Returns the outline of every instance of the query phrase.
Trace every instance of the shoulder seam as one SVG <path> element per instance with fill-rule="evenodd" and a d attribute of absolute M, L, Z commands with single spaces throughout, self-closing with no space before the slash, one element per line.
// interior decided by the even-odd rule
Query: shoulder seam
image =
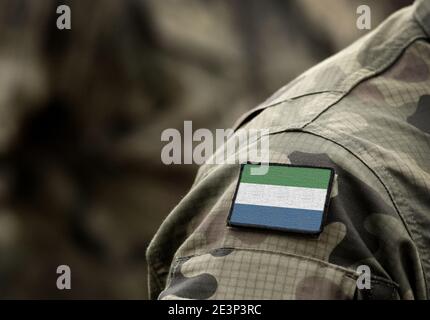
<path fill-rule="evenodd" d="M 402 215 L 391 191 L 377 172 L 366 163 L 359 155 L 343 144 L 331 138 L 326 136 L 319 132 L 316 132 L 302 128 L 302 129 L 285 130 L 284 132 L 300 132 L 305 134 L 309 134 L 317 136 L 338 146 L 342 148 L 363 164 L 382 185 L 390 200 L 398 216 L 401 220 L 409 236 L 414 243 L 416 243 L 416 240 L 411 231 L 408 223 L 403 215 Z M 419 251 L 417 253 L 419 257 L 422 272 L 426 287 L 426 292 L 428 292 L 427 288 L 428 286 L 427 279 L 423 263 L 423 260 Z M 318 124 L 315 124 L 317 130 L 319 128 Z M 391 178 L 389 174 L 387 172 L 387 177 Z M 373 156 L 369 154 L 369 156 L 373 158 Z M 378 162 L 374 159 L 375 163 Z"/>
<path fill-rule="evenodd" d="M 357 86 L 362 83 L 370 79 L 375 78 L 387 70 L 395 64 L 399 59 L 404 52 L 406 50 L 416 42 L 423 39 L 426 39 L 425 35 L 418 35 L 411 38 L 405 46 L 396 54 L 383 66 L 377 70 L 374 70 L 366 68 L 361 68 L 345 79 L 344 83 L 354 78 L 358 74 L 362 73 L 366 71 L 370 71 L 370 73 L 362 77 L 358 77 L 351 85 L 349 85 L 347 90 L 342 93 L 338 99 L 329 105 L 319 113 L 315 117 L 301 126 L 302 130 L 319 119 L 318 118 L 326 112 L 337 105 L 342 99 L 346 98 L 351 91 Z"/>

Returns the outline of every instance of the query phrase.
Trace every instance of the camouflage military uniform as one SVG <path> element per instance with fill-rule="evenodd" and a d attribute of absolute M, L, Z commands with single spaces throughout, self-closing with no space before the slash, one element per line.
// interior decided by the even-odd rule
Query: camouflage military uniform
<path fill-rule="evenodd" d="M 270 162 L 332 167 L 337 172 L 323 233 L 317 238 L 287 233 L 227 227 L 226 223 L 241 165 L 206 165 L 201 167 L 192 189 L 164 222 L 150 245 L 147 254 L 150 270 L 150 290 L 152 298 L 171 299 L 394 299 L 427 299 L 429 294 L 427 279 L 430 274 L 430 1 L 418 1 L 413 6 L 397 12 L 373 32 L 340 53 L 308 71 L 238 121 L 236 128 L 270 129 Z M 363 264 L 368 265 L 372 273 L 371 289 L 358 290 L 356 267 Z"/>

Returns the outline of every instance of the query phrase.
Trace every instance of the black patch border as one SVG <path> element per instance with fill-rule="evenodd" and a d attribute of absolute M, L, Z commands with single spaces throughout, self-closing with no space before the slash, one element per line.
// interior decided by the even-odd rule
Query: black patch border
<path fill-rule="evenodd" d="M 231 218 L 233 211 L 234 203 L 235 203 L 243 171 L 244 166 L 249 164 L 256 165 L 261 165 L 264 163 L 254 162 L 249 162 L 243 163 L 240 168 L 239 177 L 237 181 L 229 212 L 226 223 L 228 227 L 249 228 L 253 228 L 257 229 L 277 231 L 306 235 L 311 235 L 316 236 L 320 235 L 324 228 L 328 213 L 328 209 L 331 197 L 332 188 L 334 180 L 335 174 L 335 170 L 330 167 L 317 166 L 303 165 L 299 165 L 280 163 L 268 163 L 269 166 L 280 166 L 293 167 L 306 168 L 321 169 L 325 169 L 330 171 L 330 175 L 322 218 L 320 228 L 319 230 L 313 231 L 299 230 L 290 228 L 280 227 L 273 227 L 269 226 L 252 224 L 231 222 Z"/>

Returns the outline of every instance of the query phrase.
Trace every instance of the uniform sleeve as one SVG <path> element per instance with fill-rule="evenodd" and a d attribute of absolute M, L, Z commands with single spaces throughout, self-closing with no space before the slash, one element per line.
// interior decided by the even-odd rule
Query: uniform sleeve
<path fill-rule="evenodd" d="M 409 268 L 419 268 L 412 242 L 383 185 L 368 167 L 347 150 L 336 144 L 321 137 L 302 132 L 279 132 L 270 135 L 270 162 L 299 165 L 332 167 L 336 173 L 328 212 L 322 233 L 317 237 L 278 231 L 228 227 L 226 223 L 233 200 L 236 185 L 239 178 L 240 165 L 203 166 L 193 187 L 165 221 L 148 249 L 147 256 L 149 262 L 151 298 L 168 299 L 392 299 L 413 297 L 411 289 L 415 280 L 411 278 Z M 368 266 L 371 272 L 370 289 L 360 289 L 356 284 L 362 280 L 357 270 L 360 265 Z M 404 261 L 411 262 L 406 268 Z"/>

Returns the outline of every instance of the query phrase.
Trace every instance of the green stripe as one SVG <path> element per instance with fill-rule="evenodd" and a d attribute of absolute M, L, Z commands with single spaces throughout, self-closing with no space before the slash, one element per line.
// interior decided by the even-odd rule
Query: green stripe
<path fill-rule="evenodd" d="M 259 165 L 246 164 L 243 169 L 242 175 L 240 181 L 244 183 L 264 184 L 285 186 L 298 187 L 312 188 L 327 189 L 329 183 L 331 171 L 329 169 L 319 168 L 296 167 L 276 165 L 269 165 L 269 170 L 267 174 L 263 175 L 251 175 L 250 170 L 253 167 L 258 169 Z"/>

